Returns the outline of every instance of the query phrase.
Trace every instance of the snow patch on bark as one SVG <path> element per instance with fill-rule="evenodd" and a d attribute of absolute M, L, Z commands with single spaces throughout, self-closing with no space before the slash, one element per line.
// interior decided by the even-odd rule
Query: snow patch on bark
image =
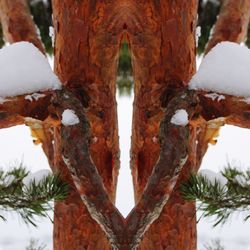
<path fill-rule="evenodd" d="M 170 123 L 171 122 L 173 124 L 181 126 L 186 126 L 189 122 L 188 117 L 188 113 L 183 109 L 178 109 L 180 110 L 176 110 L 175 113 L 171 119 Z"/>
<path fill-rule="evenodd" d="M 208 93 L 210 94 L 206 94 L 205 96 L 212 99 L 213 101 L 217 99 L 218 102 L 220 102 L 220 101 L 225 99 L 225 96 L 224 95 L 220 95 L 216 93 Z"/>
<path fill-rule="evenodd" d="M 25 98 L 25 99 L 30 101 L 31 103 L 34 99 L 36 101 L 41 98 L 46 96 L 43 94 L 38 93 L 34 93 L 30 95 L 26 95 Z"/>
<path fill-rule="evenodd" d="M 62 115 L 62 124 L 65 126 L 69 126 L 78 124 L 80 121 L 77 115 L 76 115 L 74 110 L 67 109 L 65 110 L 64 111 Z"/>

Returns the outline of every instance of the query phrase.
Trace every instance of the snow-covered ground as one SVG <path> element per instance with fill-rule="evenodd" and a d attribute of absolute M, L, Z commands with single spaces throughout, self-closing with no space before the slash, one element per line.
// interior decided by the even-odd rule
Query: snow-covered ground
<path fill-rule="evenodd" d="M 131 210 L 134 206 L 134 199 L 132 179 L 130 168 L 129 166 L 130 162 L 130 140 L 132 125 L 132 107 L 133 97 L 119 97 L 117 94 L 118 112 L 119 135 L 120 153 L 120 158 L 121 166 L 118 179 L 116 205 L 123 215 L 123 216 L 127 216 Z"/>
<path fill-rule="evenodd" d="M 201 169 L 209 169 L 218 173 L 229 162 L 242 169 L 250 168 L 249 146 L 250 144 L 250 129 L 244 129 L 227 125 L 222 128 L 216 145 L 210 145 L 202 163 Z M 212 219 L 202 219 L 198 224 L 198 232 L 199 250 L 203 250 L 202 245 L 206 242 L 210 242 L 211 239 L 220 238 L 222 243 L 225 247 L 225 250 L 250 250 L 250 240 L 249 235 L 250 221 L 243 222 L 243 214 L 236 214 L 223 226 L 212 227 L 214 220 Z M 198 218 L 202 214 L 198 213 Z"/>
<path fill-rule="evenodd" d="M 36 146 L 33 143 L 29 128 L 23 125 L 24 126 L 18 126 L 7 129 L 0 129 L 0 167 L 6 169 L 21 161 L 22 161 L 32 173 L 42 169 L 49 169 L 49 165 L 40 145 Z M 7 220 L 7 222 L 0 220 L 0 250 L 25 250 L 25 248 L 29 243 L 29 239 L 34 238 L 39 239 L 39 241 L 47 244 L 47 250 L 52 249 L 52 224 L 49 219 L 39 219 L 37 228 L 25 225 L 15 214 L 5 213 Z M 52 212 L 51 215 L 53 217 Z"/>

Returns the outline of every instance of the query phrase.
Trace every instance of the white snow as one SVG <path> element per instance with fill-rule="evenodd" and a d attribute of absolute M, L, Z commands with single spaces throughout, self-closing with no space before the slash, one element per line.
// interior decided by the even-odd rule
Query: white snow
<path fill-rule="evenodd" d="M 5 179 L 5 183 L 6 185 L 10 185 L 15 179 L 15 176 L 14 175 L 10 175 L 6 177 L 8 178 Z"/>
<path fill-rule="evenodd" d="M 244 103 L 250 104 L 250 97 L 248 97 L 243 99 L 240 101 L 246 102 Z"/>
<path fill-rule="evenodd" d="M 237 182 L 242 186 L 246 185 L 250 185 L 250 181 L 245 178 L 245 177 L 241 175 L 238 175 L 234 177 L 234 180 Z"/>
<path fill-rule="evenodd" d="M 194 75 L 189 84 L 189 88 L 195 90 L 199 89 L 207 91 L 211 91 L 221 93 L 237 96 L 250 97 L 250 72 L 249 68 L 250 62 L 250 50 L 246 47 L 241 46 L 235 43 L 229 42 L 222 42 L 216 46 L 206 55 L 201 64 L 197 73 Z"/>
<path fill-rule="evenodd" d="M 34 183 L 37 184 L 49 175 L 51 175 L 51 171 L 47 169 L 42 169 L 44 170 L 40 170 L 30 174 L 23 179 L 23 183 L 25 186 L 29 186 L 32 182 L 36 182 Z"/>
<path fill-rule="evenodd" d="M 180 110 L 176 110 L 175 114 L 172 116 L 174 117 L 172 117 L 170 122 L 173 124 L 182 126 L 186 126 L 189 122 L 188 117 L 188 113 L 183 109 L 178 109 Z"/>
<path fill-rule="evenodd" d="M 202 27 L 198 26 L 196 28 L 196 47 L 198 47 L 199 38 L 201 35 L 201 28 Z M 197 17 L 197 19 L 198 19 L 198 18 Z"/>
<path fill-rule="evenodd" d="M 0 97 L 0 104 L 2 104 L 7 101 L 7 99 L 3 99 L 5 98 Z"/>
<path fill-rule="evenodd" d="M 29 94 L 35 92 L 42 91 L 59 89 L 61 88 L 61 84 L 57 76 L 53 72 L 46 58 L 33 44 L 26 42 L 19 42 L 3 48 L 0 51 L 0 97 L 17 96 L 15 95 Z"/>
<path fill-rule="evenodd" d="M 244 177 L 240 175 L 238 175 L 234 177 L 234 181 L 235 179 L 239 184 L 243 186 L 243 185 L 247 184 L 247 183 Z"/>
<path fill-rule="evenodd" d="M 34 93 L 30 95 L 26 95 L 25 98 L 25 99 L 31 101 L 32 103 L 33 100 L 37 101 L 39 99 L 43 97 L 45 97 L 45 95 L 43 94 L 38 93 Z"/>
<path fill-rule="evenodd" d="M 51 26 L 49 28 L 49 36 L 51 37 L 52 41 L 52 45 L 54 48 L 55 40 L 55 35 L 54 28 L 55 27 Z"/>
<path fill-rule="evenodd" d="M 220 95 L 216 93 L 208 93 L 210 94 L 206 94 L 205 96 L 212 99 L 213 101 L 217 99 L 218 102 L 220 102 L 220 101 L 225 99 L 225 96 L 224 95 Z"/>
<path fill-rule="evenodd" d="M 66 109 L 66 111 L 65 109 L 62 115 L 62 124 L 65 126 L 69 126 L 77 124 L 80 122 L 78 117 L 75 113 L 75 111 L 70 109 Z"/>
<path fill-rule="evenodd" d="M 215 182 L 218 182 L 222 187 L 226 185 L 227 184 L 227 180 L 221 173 L 217 173 L 208 169 L 203 169 L 199 171 L 199 175 L 203 176 L 204 177 L 212 183 L 210 184 L 215 184 Z"/>

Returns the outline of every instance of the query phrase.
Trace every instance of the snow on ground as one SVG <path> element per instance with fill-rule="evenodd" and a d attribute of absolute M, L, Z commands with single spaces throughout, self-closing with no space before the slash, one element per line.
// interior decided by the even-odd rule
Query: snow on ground
<path fill-rule="evenodd" d="M 117 93 L 118 115 L 119 133 L 120 155 L 120 164 L 121 164 L 119 172 L 117 187 L 116 202 L 116 206 L 125 218 L 135 205 L 133 187 L 132 177 L 130 167 L 130 142 L 132 127 L 132 108 L 133 96 L 129 97 L 125 96 L 119 96 Z"/>
<path fill-rule="evenodd" d="M 45 56 L 32 44 L 28 42 L 19 42 L 5 47 L 0 50 L 0 97 L 4 97 L 13 96 L 48 90 L 60 89 L 61 84 L 57 76 L 53 72 Z"/>
<path fill-rule="evenodd" d="M 44 169 L 37 171 L 33 173 L 28 174 L 23 180 L 23 184 L 26 186 L 28 186 L 32 183 L 35 182 L 36 185 L 45 178 L 49 175 L 53 174 L 52 173 L 49 169 Z"/>
<path fill-rule="evenodd" d="M 0 166 L 6 169 L 10 166 L 9 162 L 16 160 L 22 160 L 28 167 L 30 171 L 34 172 L 45 168 L 49 169 L 48 163 L 40 145 L 36 146 L 33 144 L 29 129 L 25 126 L 17 126 L 12 128 L 0 130 Z M 216 145 L 210 145 L 207 153 L 202 162 L 202 169 L 209 169 L 215 172 L 219 172 L 229 161 L 235 160 L 240 160 L 242 169 L 246 169 L 250 166 L 249 153 L 250 130 L 238 128 L 233 126 L 223 126 Z M 126 114 L 119 117 L 120 132 L 121 158 L 122 162 L 118 185 L 116 204 L 125 217 L 134 205 L 133 194 L 132 180 L 129 167 L 129 155 L 132 111 L 132 98 L 122 97 L 119 101 L 118 107 L 121 114 Z M 17 216 L 7 213 L 8 222 L 4 222 L 0 220 L 0 250 L 25 250 L 30 238 L 35 238 L 47 245 L 46 250 L 52 250 L 52 234 L 53 226 L 49 219 L 38 219 L 38 228 L 25 225 Z M 205 250 L 204 244 L 211 242 L 211 239 L 220 238 L 226 250 L 250 250 L 249 229 L 249 222 L 243 222 L 243 218 L 239 216 L 234 216 L 226 225 L 213 228 L 212 226 L 214 222 L 213 218 L 207 219 L 201 219 L 198 224 L 198 250 Z M 202 214 L 199 212 L 197 218 Z M 51 217 L 53 218 L 52 212 Z"/>
<path fill-rule="evenodd" d="M 211 170 L 207 169 L 203 169 L 199 171 L 199 175 L 203 176 L 204 177 L 208 180 L 210 181 L 210 183 L 214 185 L 216 181 L 218 183 L 222 186 L 222 187 L 227 184 L 227 180 L 221 173 L 217 173 Z"/>
<path fill-rule="evenodd" d="M 47 159 L 40 145 L 34 145 L 32 139 L 30 129 L 26 126 L 22 125 L 0 130 L 0 166 L 2 169 L 7 170 L 21 162 L 27 169 L 33 173 L 45 169 L 50 170 Z M 46 244 L 48 246 L 43 250 L 52 250 L 52 235 L 53 225 L 48 218 L 40 218 L 36 217 L 38 227 L 36 228 L 30 225 L 26 225 L 15 213 L 9 213 L 5 212 L 4 214 L 7 219 L 7 223 L 0 219 L 0 250 L 25 250 L 29 244 L 29 240 L 32 238 L 38 239 L 40 243 Z M 53 211 L 49 213 L 52 219 L 53 217 Z M 2 214 L 3 210 L 0 210 L 0 214 Z"/>
<path fill-rule="evenodd" d="M 69 126 L 78 124 L 80 121 L 78 117 L 75 113 L 75 111 L 70 109 L 66 109 L 66 111 L 65 109 L 62 115 L 62 124 L 65 126 Z"/>
<path fill-rule="evenodd" d="M 3 168 L 8 169 L 9 162 L 15 159 L 24 161 L 32 172 L 40 169 L 49 168 L 47 160 L 40 146 L 34 146 L 28 128 L 24 126 L 17 126 L 12 128 L 0 130 L 0 164 Z M 210 146 L 206 155 L 202 163 L 202 168 L 210 169 L 217 172 L 226 164 L 228 160 L 236 159 L 240 159 L 243 168 L 250 166 L 249 153 L 250 130 L 238 128 L 231 126 L 224 126 L 221 131 L 221 135 L 218 139 L 216 146 Z M 119 122 L 120 143 L 121 151 L 121 160 L 122 164 L 119 177 L 116 204 L 125 217 L 134 205 L 132 181 L 129 166 L 129 155 L 131 128 L 132 108 L 132 102 L 133 98 L 124 97 L 118 99 L 118 103 L 119 114 L 125 114 L 118 116 Z M 10 213 L 7 218 L 9 222 L 4 222 L 0 220 L 0 230 L 1 234 L 0 241 L 0 250 L 25 250 L 29 240 L 32 237 L 38 239 L 42 243 L 48 244 L 46 250 L 52 250 L 52 230 L 53 226 L 49 219 L 40 219 L 38 223 L 38 228 L 26 225 L 17 217 Z M 203 219 L 198 222 L 198 250 L 205 250 L 203 245 L 215 238 L 220 238 L 226 250 L 250 250 L 249 229 L 249 222 L 244 223 L 242 219 L 234 216 L 232 220 L 225 225 L 214 228 L 212 226 L 214 222 L 212 219 Z"/>
<path fill-rule="evenodd" d="M 229 42 L 222 42 L 215 46 L 204 58 L 199 68 L 198 72 L 194 75 L 189 84 L 190 89 L 199 89 L 207 91 L 211 91 L 221 93 L 238 96 L 250 97 L 250 72 L 249 68 L 250 62 L 250 50 L 246 47 L 241 46 L 235 43 Z"/>
<path fill-rule="evenodd" d="M 228 125 L 224 125 L 221 129 L 216 145 L 210 145 L 206 154 L 202 161 L 201 170 L 208 169 L 217 173 L 220 171 L 230 163 L 232 167 L 236 167 L 244 171 L 245 170 L 249 169 L 250 165 L 249 150 L 250 134 L 250 130 Z M 214 228 L 213 225 L 215 221 L 215 217 L 205 218 L 201 219 L 197 225 L 198 231 L 198 250 L 207 250 L 204 246 L 205 243 L 210 243 L 214 239 L 219 238 L 222 244 L 225 248 L 225 250 L 250 250 L 250 246 L 249 231 L 250 221 L 244 222 L 244 214 L 238 213 L 229 219 L 226 224 L 218 226 Z M 199 219 L 202 213 L 198 211 L 197 219 Z"/>
<path fill-rule="evenodd" d="M 178 109 L 180 110 L 176 110 L 175 114 L 172 116 L 174 117 L 172 117 L 170 122 L 173 124 L 181 126 L 186 126 L 188 123 L 189 122 L 188 117 L 188 113 L 183 109 Z"/>

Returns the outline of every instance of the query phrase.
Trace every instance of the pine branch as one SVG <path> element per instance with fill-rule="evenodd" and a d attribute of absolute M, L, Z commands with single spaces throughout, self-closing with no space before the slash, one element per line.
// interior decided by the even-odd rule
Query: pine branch
<path fill-rule="evenodd" d="M 187 182 L 182 184 L 181 189 L 184 198 L 188 200 L 197 200 L 199 204 L 198 207 L 203 213 L 202 217 L 206 217 L 216 215 L 216 221 L 214 227 L 220 223 L 225 223 L 230 216 L 235 212 L 242 212 L 244 211 L 249 213 L 249 215 L 245 217 L 246 221 L 250 216 L 250 171 L 243 172 L 235 168 L 227 167 L 220 174 L 225 177 L 227 181 L 226 185 L 220 184 L 219 178 L 212 181 L 207 177 L 202 175 L 192 175 Z"/>
<path fill-rule="evenodd" d="M 44 177 L 39 181 L 34 180 L 36 179 L 31 180 L 28 185 L 24 185 L 23 179 L 30 173 L 20 164 L 20 166 L 9 171 L 5 172 L 2 170 L 0 170 L 0 211 L 15 211 L 21 216 L 25 223 L 30 223 L 36 227 L 35 219 L 35 215 L 44 217 L 48 217 L 48 213 L 51 209 L 51 202 L 54 200 L 61 200 L 65 198 L 68 190 L 68 186 L 60 180 L 59 176 L 55 176 L 51 174 Z M 0 218 L 5 219 L 3 215 L 0 215 Z"/>
<path fill-rule="evenodd" d="M 204 250 L 225 250 L 224 246 L 222 245 L 220 239 L 215 239 L 209 244 L 205 244 L 204 246 Z"/>
<path fill-rule="evenodd" d="M 40 244 L 39 240 L 32 238 L 31 237 L 29 244 L 25 249 L 26 250 L 46 250 L 47 248 L 46 249 L 46 244 Z"/>

